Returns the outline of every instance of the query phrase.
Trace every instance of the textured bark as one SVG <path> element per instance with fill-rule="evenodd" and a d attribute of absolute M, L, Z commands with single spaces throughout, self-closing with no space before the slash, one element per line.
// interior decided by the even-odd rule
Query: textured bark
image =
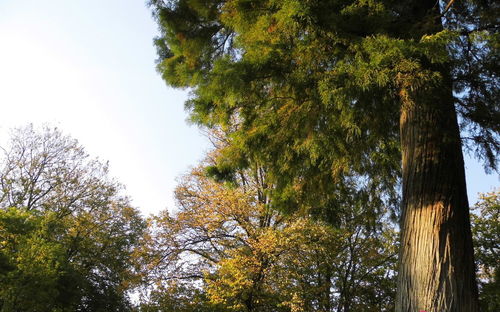
<path fill-rule="evenodd" d="M 403 106 L 401 114 L 401 128 L 403 179 L 403 211 L 401 225 L 402 232 L 399 265 L 398 290 L 396 304 L 396 312 L 416 312 L 423 310 L 430 312 L 478 312 L 477 288 L 474 265 L 472 241 L 463 159 L 457 121 L 450 88 L 435 88 L 414 94 L 415 102 Z"/>
<path fill-rule="evenodd" d="M 422 59 L 422 64 L 432 70 L 440 72 L 442 77 L 441 83 L 414 91 L 408 91 L 401 111 L 400 124 L 402 155 L 403 191 L 401 230 L 401 247 L 399 256 L 398 285 L 396 304 L 396 312 L 417 312 L 423 310 L 429 312 L 475 312 L 479 310 L 468 202 L 466 190 L 465 173 L 459 130 L 452 94 L 452 85 L 447 66 L 436 67 Z M 407 15 L 414 25 L 411 35 L 415 40 L 419 40 L 423 34 L 432 34 L 442 30 L 439 7 L 434 0 L 410 0 L 405 3 L 409 9 Z"/>

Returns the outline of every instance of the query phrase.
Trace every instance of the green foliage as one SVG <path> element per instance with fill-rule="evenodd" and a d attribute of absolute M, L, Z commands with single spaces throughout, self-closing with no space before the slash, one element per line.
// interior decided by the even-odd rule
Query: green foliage
<path fill-rule="evenodd" d="M 155 288 L 151 293 L 147 302 L 143 302 L 139 307 L 139 311 L 144 312 L 156 312 L 160 311 L 179 312 L 225 312 L 229 311 L 220 305 L 216 305 L 210 302 L 202 290 L 192 286 L 179 285 L 175 281 L 164 287 Z"/>
<path fill-rule="evenodd" d="M 54 219 L 49 216 L 46 218 L 35 216 L 31 213 L 14 208 L 5 210 L 0 210 L 0 240 L 2 248 L 2 255 L 8 260 L 7 269 L 2 275 L 0 293 L 1 311 L 53 311 L 59 308 L 57 299 L 59 295 L 58 284 L 63 277 L 63 272 L 67 269 L 64 262 L 65 252 L 64 247 L 48 238 L 50 228 L 57 227 Z"/>
<path fill-rule="evenodd" d="M 127 294 L 138 282 L 134 267 L 132 253 L 137 246 L 145 225 L 138 211 L 131 207 L 128 199 L 120 195 L 120 185 L 107 177 L 107 166 L 89 157 L 75 140 L 64 136 L 56 129 L 46 128 L 39 132 L 31 126 L 14 130 L 10 144 L 1 160 L 0 183 L 0 311 L 33 311 L 128 311 L 132 308 Z"/>
<path fill-rule="evenodd" d="M 150 225 L 141 254 L 151 287 L 146 289 L 143 308 L 182 311 L 192 309 L 224 311 L 330 311 L 334 310 L 367 311 L 389 311 L 393 309 L 393 295 L 395 287 L 394 270 L 397 247 L 394 243 L 396 234 L 392 225 L 379 215 L 369 213 L 373 207 L 365 207 L 363 198 L 344 197 L 344 206 L 337 208 L 337 227 L 296 214 L 284 215 L 270 208 L 268 194 L 272 189 L 272 185 L 267 184 L 265 167 L 256 167 L 236 171 L 231 185 L 208 178 L 204 169 L 227 145 L 225 137 L 212 140 L 220 143 L 200 168 L 196 168 L 182 178 L 176 191 L 178 210 L 174 213 L 163 212 L 159 215 L 150 219 Z"/>
<path fill-rule="evenodd" d="M 369 197 L 382 199 L 397 207 L 398 194 L 395 190 L 400 177 L 399 114 L 402 105 L 414 105 L 414 91 L 439 86 L 451 78 L 455 91 L 455 101 L 473 148 L 495 169 L 499 147 L 498 74 L 496 20 L 488 11 L 498 10 L 498 6 L 489 2 L 466 1 L 453 5 L 444 18 L 445 29 L 435 26 L 430 14 L 421 20 L 412 20 L 417 7 L 392 0 L 369 1 L 308 1 L 280 0 L 245 1 L 153 0 L 149 2 L 162 34 L 155 40 L 158 51 L 158 69 L 167 83 L 175 87 L 189 87 L 193 97 L 186 103 L 193 121 L 208 127 L 219 126 L 232 129 L 229 146 L 219 156 L 216 169 L 210 169 L 217 178 L 231 178 L 229 171 L 256 163 L 266 164 L 269 180 L 274 186 L 272 197 L 274 207 L 296 210 L 300 208 L 331 211 L 336 209 L 338 197 L 331 194 L 360 192 Z M 367 183 L 351 183 L 360 178 Z"/>
<path fill-rule="evenodd" d="M 500 262 L 499 264 L 500 255 L 500 191 L 497 190 L 490 193 L 482 194 L 479 201 L 475 207 L 475 213 L 472 214 L 472 226 L 474 241 L 476 263 L 478 270 L 478 278 L 480 282 L 480 300 L 482 311 L 498 311 L 500 308 Z"/>
<path fill-rule="evenodd" d="M 157 68 L 168 85 L 189 89 L 192 95 L 186 104 L 193 122 L 205 127 L 222 129 L 228 132 L 227 142 L 207 171 L 218 180 L 228 179 L 233 183 L 239 171 L 247 169 L 265 168 L 265 208 L 313 217 L 343 229 L 343 219 L 354 210 L 365 218 L 364 226 L 380 225 L 380 217 L 387 214 L 387 208 L 398 214 L 401 176 L 404 170 L 403 210 L 423 204 L 438 207 L 450 199 L 452 209 L 467 209 L 456 194 L 465 192 L 465 184 L 458 178 L 444 179 L 443 192 L 425 184 L 429 176 L 461 175 L 463 168 L 459 136 L 463 135 L 467 147 L 474 150 L 488 168 L 497 169 L 500 149 L 500 80 L 498 32 L 498 2 L 468 0 L 456 2 L 446 10 L 444 1 L 344 0 L 151 0 L 150 4 L 161 31 L 156 41 L 159 56 Z M 255 253 L 242 251 L 218 262 L 220 286 L 215 287 L 221 301 L 237 309 L 250 309 L 248 285 L 257 285 L 262 301 L 266 298 L 266 283 L 255 283 L 255 274 L 261 267 L 259 260 L 248 256 Z M 442 285 L 404 285 L 415 277 L 406 275 L 425 270 L 417 264 L 414 270 L 403 270 L 398 287 L 405 298 L 404 290 L 410 289 L 418 299 L 420 286 L 438 289 Z M 361 305 L 370 297 L 368 290 L 349 297 L 349 309 L 337 304 L 344 312 L 350 309 L 371 310 Z M 419 241 L 425 231 L 415 222 L 404 229 Z M 300 296 L 290 301 L 289 309 L 307 309 Z M 434 302 L 457 302 L 445 291 Z M 472 262 L 470 258 L 461 272 L 468 272 L 472 281 Z M 447 225 L 436 222 L 437 233 L 446 233 Z M 400 161 L 402 149 L 411 161 Z M 471 237 L 449 237 L 468 243 Z M 345 294 L 356 291 L 344 283 Z M 364 297 L 354 305 L 351 299 L 356 296 Z M 444 257 L 435 243 L 437 258 Z M 455 223 L 460 227 L 469 221 L 465 219 Z M 455 127 L 456 120 L 461 121 L 461 130 Z M 471 289 L 470 301 L 475 302 L 474 293 Z M 405 243 L 401 255 L 409 249 Z M 389 310 L 391 305 L 376 307 Z M 422 274 L 432 274 L 434 267 Z M 451 225 L 451 233 L 459 232 Z M 383 283 L 383 278 L 371 280 Z"/>

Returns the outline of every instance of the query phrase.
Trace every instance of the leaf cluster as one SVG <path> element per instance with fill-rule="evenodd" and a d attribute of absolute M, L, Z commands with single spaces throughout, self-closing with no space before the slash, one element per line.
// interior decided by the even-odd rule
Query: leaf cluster
<path fill-rule="evenodd" d="M 4 153 L 1 158 L 0 185 L 0 311 L 131 311 L 131 305 L 127 293 L 139 283 L 132 259 L 132 253 L 138 244 L 145 225 L 138 211 L 130 205 L 129 200 L 120 194 L 120 185 L 108 177 L 107 165 L 89 157 L 77 141 L 65 136 L 58 129 L 46 127 L 40 130 L 30 126 L 13 130 L 9 146 L 3 149 Z"/>
<path fill-rule="evenodd" d="M 500 264 L 498 260 L 500 255 L 500 191 L 496 190 L 481 195 L 480 200 L 475 206 L 471 216 L 477 269 L 477 275 L 480 286 L 480 303 L 484 311 L 497 311 L 500 307 Z"/>

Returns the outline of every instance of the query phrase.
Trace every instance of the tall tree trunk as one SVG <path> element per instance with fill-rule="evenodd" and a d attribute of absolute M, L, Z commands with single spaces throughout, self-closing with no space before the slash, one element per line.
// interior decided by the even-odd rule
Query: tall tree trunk
<path fill-rule="evenodd" d="M 403 211 L 401 225 L 401 243 L 396 312 L 416 312 L 423 310 L 430 312 L 471 312 L 478 311 L 477 287 L 475 276 L 474 261 L 464 166 L 458 124 L 451 91 L 451 84 L 449 80 L 441 88 L 433 87 L 413 95 L 414 102 L 403 105 L 400 121 L 403 175 Z"/>
<path fill-rule="evenodd" d="M 423 310 L 429 312 L 475 312 L 479 310 L 468 202 L 466 190 L 465 173 L 459 129 L 452 93 L 452 85 L 448 66 L 433 65 L 423 60 L 422 64 L 432 70 L 440 72 L 442 77 L 441 83 L 420 88 L 420 90 L 407 92 L 408 99 L 402 106 L 400 118 L 401 145 L 402 149 L 403 194 L 401 229 L 401 247 L 399 255 L 399 268 L 396 312 L 417 312 Z M 442 30 L 439 6 L 434 0 L 407 0 L 406 4 L 408 9 L 406 16 L 412 21 L 413 29 L 409 32 L 414 39 L 419 40 L 423 34 L 432 34 Z"/>

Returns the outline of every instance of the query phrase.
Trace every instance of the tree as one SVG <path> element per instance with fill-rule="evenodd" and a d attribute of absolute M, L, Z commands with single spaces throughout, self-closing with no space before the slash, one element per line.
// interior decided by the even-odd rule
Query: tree
<path fill-rule="evenodd" d="M 192 287 L 171 283 L 168 287 L 160 287 L 151 291 L 148 300 L 143 300 L 139 306 L 139 311 L 144 312 L 155 312 L 159 311 L 180 312 L 227 312 L 223 307 L 212 304 L 206 297 L 202 290 Z"/>
<path fill-rule="evenodd" d="M 131 307 L 127 294 L 137 283 L 132 253 L 139 243 L 145 224 L 139 213 L 121 193 L 121 186 L 108 177 L 107 165 L 89 157 L 77 141 L 62 134 L 59 130 L 46 127 L 39 131 L 32 126 L 13 130 L 9 147 L 3 148 L 4 154 L 0 161 L 0 257 L 3 269 L 0 275 L 0 311 L 128 311 Z"/>
<path fill-rule="evenodd" d="M 0 279 L 0 311 L 52 311 L 62 307 L 58 301 L 60 294 L 58 290 L 61 277 L 65 271 L 71 274 L 72 270 L 64 261 L 65 253 L 63 246 L 52 241 L 47 236 L 47 232 L 54 223 L 45 218 L 34 216 L 28 212 L 13 208 L 0 211 L 0 229 L 1 255 L 6 258 L 7 265 Z M 65 292 L 65 296 L 73 297 L 71 292 Z"/>
<path fill-rule="evenodd" d="M 492 192 L 480 195 L 480 200 L 474 207 L 475 213 L 472 214 L 472 228 L 476 258 L 477 268 L 477 273 L 480 286 L 480 300 L 482 311 L 492 312 L 500 310 L 500 264 L 498 260 L 500 256 L 500 191 L 497 190 Z"/>
<path fill-rule="evenodd" d="M 272 196 L 272 206 L 286 209 L 317 208 L 334 220 L 339 198 L 353 191 L 351 180 L 358 180 L 369 199 L 393 200 L 396 186 L 402 184 L 401 235 L 397 311 L 478 311 L 478 304 L 473 253 L 458 114 L 466 138 L 491 168 L 495 168 L 499 149 L 498 70 L 498 4 L 492 1 L 437 2 L 433 1 L 362 1 L 348 0 L 314 1 L 175 0 L 169 1 L 151 0 L 150 4 L 162 32 L 156 40 L 158 51 L 158 70 L 169 85 L 192 89 L 192 97 L 186 104 L 194 121 L 206 126 L 236 127 L 231 144 L 219 159 L 218 172 L 223 174 L 256 161 L 268 166 L 270 182 L 275 186 Z"/>
<path fill-rule="evenodd" d="M 182 177 L 175 192 L 179 210 L 173 213 L 165 211 L 150 220 L 150 226 L 142 256 L 151 285 L 148 289 L 151 293 L 143 307 L 160 307 L 165 310 L 238 311 L 391 311 L 394 303 L 392 296 L 395 285 L 394 265 L 396 257 L 395 232 L 391 224 L 378 215 L 375 219 L 367 218 L 366 210 L 372 209 L 354 196 L 344 199 L 343 213 L 339 215 L 339 222 L 337 229 L 322 221 L 306 218 L 299 213 L 286 215 L 270 208 L 268 204 L 268 194 L 273 186 L 265 184 L 266 169 L 262 167 L 249 168 L 235 172 L 231 182 L 216 181 L 207 175 L 213 160 L 227 142 L 223 137 L 212 136 L 212 141 L 219 145 L 201 166 Z"/>
<path fill-rule="evenodd" d="M 196 284 L 207 284 L 206 288 L 214 291 L 205 292 L 212 306 L 231 311 L 263 311 L 274 297 L 268 293 L 269 289 L 264 286 L 266 281 L 264 272 L 267 266 L 271 265 L 272 252 L 262 252 L 259 248 L 263 235 L 270 229 L 280 224 L 282 218 L 261 203 L 266 200 L 261 187 L 256 186 L 262 180 L 246 175 L 240 187 L 231 187 L 208 178 L 202 168 L 195 168 L 189 174 L 184 176 L 176 189 L 175 195 L 178 203 L 179 211 L 172 216 L 167 210 L 150 220 L 150 234 L 146 240 L 149 244 L 143 256 L 150 265 L 146 268 L 150 279 L 164 291 L 196 288 Z M 241 268 L 238 274 L 243 278 L 237 282 L 228 282 L 233 276 L 226 270 L 239 271 L 234 265 L 244 264 L 237 260 L 252 262 L 252 266 Z"/>

